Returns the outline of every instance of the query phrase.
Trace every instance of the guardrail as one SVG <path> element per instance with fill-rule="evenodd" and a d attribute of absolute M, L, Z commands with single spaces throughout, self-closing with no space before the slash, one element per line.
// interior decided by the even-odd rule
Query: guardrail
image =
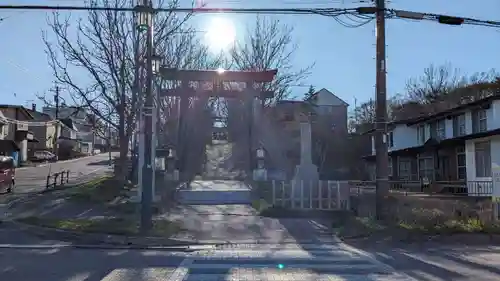
<path fill-rule="evenodd" d="M 69 182 L 69 177 L 70 171 L 68 170 L 64 170 L 66 171 L 62 171 L 55 173 L 47 175 L 46 182 L 46 189 L 53 189 L 59 186 L 61 186 Z"/>

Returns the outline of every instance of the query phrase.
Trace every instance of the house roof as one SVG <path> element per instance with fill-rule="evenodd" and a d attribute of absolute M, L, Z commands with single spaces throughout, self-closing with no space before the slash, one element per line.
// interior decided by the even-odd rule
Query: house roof
<path fill-rule="evenodd" d="M 393 121 L 388 123 L 389 127 L 401 124 L 404 124 L 409 126 L 428 121 L 435 119 L 443 118 L 448 116 L 452 116 L 460 114 L 464 110 L 472 108 L 481 106 L 489 103 L 495 100 L 500 100 L 500 94 L 495 94 L 484 98 L 470 102 L 450 107 L 444 110 L 442 110 L 432 113 L 422 115 L 415 117 L 407 118 Z M 368 134 L 374 132 L 375 128 L 369 130 L 362 133 L 363 134 Z"/>
<path fill-rule="evenodd" d="M 342 99 L 337 96 L 330 91 L 325 88 L 322 88 L 322 89 L 318 91 L 313 94 L 307 99 L 305 100 L 309 100 L 313 99 L 319 95 L 319 93 L 324 92 L 331 95 L 337 99 L 343 104 L 346 106 L 349 106 L 349 104 Z"/>
<path fill-rule="evenodd" d="M 457 114 L 459 112 L 471 108 L 481 106 L 495 100 L 500 100 L 500 94 L 496 94 L 491 96 L 471 102 L 455 106 L 448 109 L 424 116 L 413 118 L 408 120 L 404 120 L 398 121 L 404 123 L 408 125 L 413 125 L 422 122 L 429 121 L 429 120 L 448 116 Z"/>
<path fill-rule="evenodd" d="M 48 114 L 36 111 L 30 109 L 26 109 L 33 117 L 34 120 L 39 121 L 50 121 L 54 119 L 49 115 Z"/>
<path fill-rule="evenodd" d="M 10 108 L 17 109 L 21 110 L 28 118 L 33 119 L 34 119 L 33 115 L 24 107 L 19 105 L 14 105 L 0 104 L 0 110 L 2 109 L 6 109 Z"/>

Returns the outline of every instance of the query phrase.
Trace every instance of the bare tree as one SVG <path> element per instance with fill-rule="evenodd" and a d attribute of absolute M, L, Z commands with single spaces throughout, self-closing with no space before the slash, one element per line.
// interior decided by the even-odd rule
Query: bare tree
<path fill-rule="evenodd" d="M 273 20 L 263 17 L 257 17 L 254 29 L 248 29 L 245 37 L 242 42 L 237 42 L 231 52 L 233 67 L 239 70 L 244 70 L 261 71 L 265 70 L 278 69 L 278 73 L 273 82 L 268 85 L 263 85 L 263 90 L 273 91 L 275 97 L 266 101 L 266 105 L 286 98 L 290 95 L 292 86 L 300 85 L 309 74 L 314 64 L 312 64 L 304 68 L 298 69 L 293 65 L 293 59 L 298 46 L 293 39 L 293 28 L 281 23 L 279 20 Z"/>
<path fill-rule="evenodd" d="M 406 84 L 406 89 L 408 97 L 410 100 L 425 104 L 434 102 L 442 96 L 449 93 L 452 90 L 460 83 L 460 73 L 459 69 L 453 67 L 448 63 L 440 66 L 436 66 L 432 64 L 428 67 L 424 69 L 424 73 L 419 77 L 409 79 Z"/>
<path fill-rule="evenodd" d="M 428 104 L 440 101 L 445 101 L 453 103 L 460 103 L 461 96 L 471 94 L 463 91 L 457 91 L 457 89 L 462 89 L 470 85 L 480 84 L 491 81 L 498 75 L 492 70 L 485 72 L 479 72 L 469 76 L 465 75 L 462 75 L 459 69 L 454 67 L 449 63 L 438 66 L 432 65 L 424 69 L 424 73 L 419 77 L 408 80 L 406 84 L 407 95 L 409 100 L 423 104 Z"/>
<path fill-rule="evenodd" d="M 65 17 L 55 12 L 49 19 L 50 33 L 44 32 L 43 37 L 49 62 L 57 82 L 69 93 L 75 103 L 92 112 L 98 118 L 118 131 L 120 154 L 119 167 L 124 167 L 128 151 L 129 142 L 143 96 L 137 94 L 141 89 L 137 87 L 134 70 L 137 66 L 136 54 L 135 50 L 141 50 L 140 57 L 145 57 L 139 43 L 144 34 L 137 33 L 132 13 L 112 11 L 89 11 L 86 17 L 71 21 L 71 17 Z M 207 52 L 191 28 L 183 25 L 192 15 L 181 17 L 171 13 L 158 13 L 155 17 L 155 33 L 154 37 L 156 53 L 163 55 L 168 66 L 180 68 L 196 68 L 210 65 Z M 92 1 L 90 5 L 115 8 L 130 7 L 130 0 L 118 0 L 112 1 L 99 0 Z M 167 4 L 159 0 L 155 7 L 178 7 L 179 1 L 171 1 Z M 125 176 L 125 170 L 120 168 L 119 178 L 123 180 Z M 110 109 L 103 113 L 98 105 L 104 105 Z M 144 77 L 144 72 L 139 72 L 140 79 Z"/>

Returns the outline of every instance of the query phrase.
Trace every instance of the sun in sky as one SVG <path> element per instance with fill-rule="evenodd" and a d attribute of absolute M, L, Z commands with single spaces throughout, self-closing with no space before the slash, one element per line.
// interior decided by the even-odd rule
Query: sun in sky
<path fill-rule="evenodd" d="M 206 43 L 211 50 L 217 52 L 223 51 L 228 49 L 233 46 L 236 38 L 236 31 L 233 22 L 229 19 L 221 17 L 213 17 L 209 22 L 207 26 L 206 39 Z"/>

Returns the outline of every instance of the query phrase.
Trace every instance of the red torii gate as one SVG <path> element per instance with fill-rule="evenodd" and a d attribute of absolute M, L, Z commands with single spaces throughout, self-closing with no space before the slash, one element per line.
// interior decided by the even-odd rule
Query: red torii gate
<path fill-rule="evenodd" d="M 277 73 L 277 70 L 255 71 L 242 71 L 220 70 L 182 70 L 170 68 L 161 68 L 160 72 L 162 79 L 170 81 L 181 81 L 183 86 L 172 89 L 165 89 L 161 91 L 161 95 L 165 97 L 169 96 L 176 97 L 194 97 L 198 96 L 213 97 L 238 98 L 244 91 L 248 93 L 248 83 L 252 84 L 251 88 L 254 92 L 254 94 L 262 99 L 271 98 L 275 95 L 272 91 L 261 91 L 253 88 L 253 83 L 268 83 L 272 81 Z M 242 90 L 228 89 L 224 89 L 221 87 L 216 87 L 217 84 L 227 83 L 229 82 L 245 83 L 246 87 Z M 195 89 L 189 86 L 189 82 L 213 82 L 211 89 Z"/>
<path fill-rule="evenodd" d="M 255 87 L 256 84 L 272 82 L 277 73 L 277 69 L 262 71 L 249 71 L 213 70 L 186 70 L 162 67 L 160 70 L 160 75 L 163 81 L 175 81 L 180 82 L 180 86 L 170 89 L 160 89 L 160 97 L 180 97 L 179 125 L 183 124 L 183 114 L 189 106 L 189 98 L 194 97 L 206 97 L 241 98 L 250 95 L 257 97 L 262 100 L 272 98 L 275 94 L 271 91 L 263 91 L 259 89 L 260 84 Z M 241 88 L 237 90 L 232 87 L 224 87 L 224 83 L 234 83 L 245 85 Z M 252 124 L 249 127 L 249 136 L 251 139 L 252 133 Z M 250 142 L 249 149 L 250 157 L 253 150 Z M 179 132 L 177 135 L 177 143 L 179 143 Z"/>

